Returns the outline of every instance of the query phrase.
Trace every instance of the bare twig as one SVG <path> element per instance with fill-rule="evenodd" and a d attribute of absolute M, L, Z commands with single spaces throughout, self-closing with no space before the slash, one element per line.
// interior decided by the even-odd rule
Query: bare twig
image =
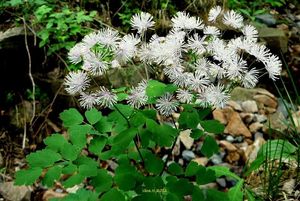
<path fill-rule="evenodd" d="M 22 149 L 25 149 L 26 142 L 27 130 L 26 122 L 24 122 L 24 129 L 23 134 L 22 145 Z"/>
<path fill-rule="evenodd" d="M 27 26 L 25 18 L 24 17 L 22 18 L 23 22 L 24 30 L 25 36 L 24 34 L 25 40 L 25 45 L 28 57 L 28 71 L 29 77 L 31 81 L 32 87 L 32 105 L 33 107 L 32 112 L 32 116 L 30 121 L 30 125 L 32 125 L 33 119 L 34 121 L 36 111 L 35 98 L 35 87 L 36 87 L 32 74 L 32 67 L 31 56 L 28 44 L 27 31 Z"/>

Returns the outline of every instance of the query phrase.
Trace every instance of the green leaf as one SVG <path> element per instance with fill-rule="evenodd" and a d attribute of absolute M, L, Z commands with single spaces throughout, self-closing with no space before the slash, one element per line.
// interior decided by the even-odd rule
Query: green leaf
<path fill-rule="evenodd" d="M 201 121 L 200 123 L 203 128 L 206 132 L 217 134 L 219 134 L 223 133 L 223 132 L 225 128 L 225 126 L 218 121 L 216 120 L 207 120 L 205 121 Z"/>
<path fill-rule="evenodd" d="M 230 201 L 227 193 L 223 192 L 213 189 L 207 189 L 206 192 L 206 201 Z"/>
<path fill-rule="evenodd" d="M 168 170 L 171 174 L 176 175 L 181 175 L 183 174 L 183 170 L 181 166 L 178 164 L 174 162 L 170 164 L 168 168 Z"/>
<path fill-rule="evenodd" d="M 235 174 L 236 173 L 231 172 L 229 168 L 224 166 L 211 166 L 206 169 L 214 171 L 217 178 L 223 176 L 230 177 L 237 180 L 241 180 L 241 178 Z"/>
<path fill-rule="evenodd" d="M 145 162 L 145 167 L 148 172 L 158 175 L 162 171 L 164 166 L 164 162 L 158 157 L 151 153 L 147 153 L 146 155 Z"/>
<path fill-rule="evenodd" d="M 130 128 L 120 133 L 114 137 L 112 146 L 112 150 L 122 150 L 126 149 L 133 140 L 138 131 L 137 130 L 136 128 Z"/>
<path fill-rule="evenodd" d="M 125 197 L 124 196 L 121 192 L 114 188 L 112 189 L 103 195 L 100 199 L 100 201 L 125 201 Z"/>
<path fill-rule="evenodd" d="M 72 161 L 76 159 L 81 151 L 81 149 L 67 142 L 66 144 L 65 142 L 63 149 L 61 150 L 61 154 L 64 159 Z"/>
<path fill-rule="evenodd" d="M 185 176 L 192 176 L 196 175 L 199 169 L 199 165 L 194 161 L 191 161 L 186 168 L 185 172 Z"/>
<path fill-rule="evenodd" d="M 290 158 L 292 154 L 296 152 L 297 148 L 289 142 L 286 140 L 277 139 L 275 140 L 270 140 L 262 146 L 258 153 L 258 157 L 261 156 L 268 159 L 269 160 L 273 160 L 283 158 Z"/>
<path fill-rule="evenodd" d="M 107 170 L 103 169 L 98 169 L 97 171 L 97 175 L 95 177 L 91 178 L 91 182 L 90 182 L 93 187 L 94 187 L 97 192 L 105 192 L 111 189 L 112 183 L 113 185 L 112 177 L 108 172 Z"/>
<path fill-rule="evenodd" d="M 197 110 L 199 117 L 200 120 L 202 120 L 210 114 L 211 114 L 211 108 L 202 108 Z"/>
<path fill-rule="evenodd" d="M 89 148 L 89 151 L 97 155 L 101 154 L 101 153 L 107 142 L 107 138 L 102 136 L 96 136 L 91 140 L 88 150 Z"/>
<path fill-rule="evenodd" d="M 69 163 L 64 167 L 63 166 L 62 173 L 65 174 L 72 174 L 77 171 L 77 166 L 75 165 L 71 162 Z"/>
<path fill-rule="evenodd" d="M 166 92 L 165 90 L 166 86 L 165 84 L 160 82 L 156 80 L 149 80 L 148 83 L 148 85 L 146 89 L 146 94 L 149 98 L 158 97 L 162 95 Z"/>
<path fill-rule="evenodd" d="M 166 186 L 168 190 L 168 192 L 171 192 L 175 194 L 182 200 L 184 195 L 191 195 L 193 190 L 193 184 L 186 179 L 180 179 L 176 181 L 169 181 Z"/>
<path fill-rule="evenodd" d="M 163 200 L 157 193 L 153 192 L 146 192 L 142 193 L 142 195 L 137 196 L 132 199 L 132 201 L 163 201 Z"/>
<path fill-rule="evenodd" d="M 146 120 L 147 130 L 149 130 L 152 134 L 152 140 L 158 144 L 158 145 L 162 146 L 171 147 L 175 138 L 178 134 L 178 130 L 170 126 L 165 124 L 161 125 L 159 125 L 154 121 L 152 119 L 148 119 Z"/>
<path fill-rule="evenodd" d="M 85 146 L 87 142 L 86 137 L 86 136 L 91 130 L 92 127 L 89 125 L 74 125 L 70 127 L 68 131 L 69 133 L 70 139 L 73 144 L 74 145 L 80 148 L 86 147 Z"/>
<path fill-rule="evenodd" d="M 111 132 L 112 131 L 113 123 L 107 120 L 109 119 L 106 117 L 102 117 L 94 126 L 97 130 L 98 131 L 101 133 Z"/>
<path fill-rule="evenodd" d="M 48 147 L 49 148 L 55 151 L 58 151 L 64 148 L 64 144 L 68 142 L 67 141 L 63 136 L 64 135 L 58 134 L 53 134 L 50 136 L 45 139 L 44 138 L 44 142 Z"/>
<path fill-rule="evenodd" d="M 199 129 L 193 129 L 190 135 L 190 136 L 196 140 L 197 140 L 203 136 L 204 135 L 204 131 L 203 131 Z"/>
<path fill-rule="evenodd" d="M 136 169 L 129 164 L 121 164 L 116 168 L 115 173 L 114 179 L 119 188 L 125 191 L 127 191 L 135 187 L 136 183 Z"/>
<path fill-rule="evenodd" d="M 230 201 L 241 201 L 245 200 L 243 198 L 243 195 L 244 197 L 242 188 L 243 186 L 244 180 L 240 180 L 235 186 L 229 189 L 228 194 Z"/>
<path fill-rule="evenodd" d="M 164 187 L 164 183 L 161 177 L 159 176 L 151 177 L 153 176 L 149 176 L 145 177 L 145 178 L 143 182 L 144 182 L 145 189 L 142 190 L 146 191 L 148 190 L 152 190 L 155 189 L 153 190 L 163 189 Z"/>
<path fill-rule="evenodd" d="M 97 109 L 94 108 L 90 110 L 85 112 L 85 115 L 89 123 L 92 125 L 98 122 L 102 117 L 101 111 L 100 113 Z"/>
<path fill-rule="evenodd" d="M 79 170 L 79 174 L 84 175 L 82 176 L 89 177 L 96 176 L 97 174 L 97 166 L 93 165 L 82 164 L 84 165 L 80 165 L 78 169 Z"/>
<path fill-rule="evenodd" d="M 182 113 L 181 113 L 178 121 L 180 125 L 180 128 L 187 129 L 193 129 L 197 128 L 197 124 L 198 125 L 200 121 L 199 116 L 196 110 L 192 108 L 188 110 L 185 109 Z"/>
<path fill-rule="evenodd" d="M 54 166 L 50 168 L 49 168 L 47 172 L 44 177 L 42 182 L 43 184 L 44 185 L 48 187 L 52 187 L 55 180 L 59 180 L 60 177 L 62 172 L 62 168 L 59 166 Z"/>
<path fill-rule="evenodd" d="M 64 180 L 63 185 L 65 188 L 69 188 L 81 183 L 84 179 L 84 176 L 80 174 L 74 174 L 65 181 Z"/>
<path fill-rule="evenodd" d="M 204 155 L 208 158 L 212 157 L 211 156 L 219 151 L 219 147 L 214 138 L 208 135 L 208 136 L 205 137 L 203 144 L 200 151 Z"/>
<path fill-rule="evenodd" d="M 36 167 L 34 168 L 29 168 L 31 169 L 17 171 L 16 174 L 15 185 L 31 185 L 39 178 L 42 173 L 42 168 Z"/>
<path fill-rule="evenodd" d="M 202 185 L 210 183 L 216 180 L 215 172 L 211 170 L 206 168 L 203 166 L 199 166 L 196 176 L 196 180 L 197 184 Z"/>
<path fill-rule="evenodd" d="M 245 189 L 246 196 L 248 200 L 249 201 L 257 201 L 257 200 L 254 196 L 252 191 L 250 189 L 246 188 Z"/>
<path fill-rule="evenodd" d="M 82 123 L 84 119 L 80 113 L 75 108 L 70 108 L 70 109 L 63 111 L 60 115 L 60 119 L 63 121 L 63 125 L 66 127 L 71 127 L 69 126 L 77 125 Z"/>
<path fill-rule="evenodd" d="M 57 153 L 49 149 L 43 149 L 45 150 L 38 151 L 34 153 L 29 154 L 26 158 L 26 159 L 31 167 L 41 167 L 43 168 L 48 167 L 52 165 L 56 162 L 60 160 L 61 160 L 61 156 Z"/>
<path fill-rule="evenodd" d="M 195 186 L 193 192 L 192 196 L 192 200 L 203 201 L 205 200 L 204 194 L 202 189 L 199 189 L 201 188 Z"/>
<path fill-rule="evenodd" d="M 133 126 L 137 128 L 145 124 L 146 120 L 145 116 L 140 112 L 137 112 L 132 118 L 131 116 L 130 122 L 131 126 Z"/>
<path fill-rule="evenodd" d="M 90 167 L 94 166 L 98 167 L 98 162 L 91 158 L 92 157 L 83 156 L 79 156 L 76 160 L 75 162 L 74 160 L 74 164 L 78 165 L 78 166 L 83 165 L 92 166 Z"/>

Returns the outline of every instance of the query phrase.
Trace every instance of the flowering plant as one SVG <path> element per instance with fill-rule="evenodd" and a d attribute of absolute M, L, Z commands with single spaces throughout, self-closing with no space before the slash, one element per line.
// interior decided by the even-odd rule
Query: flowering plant
<path fill-rule="evenodd" d="M 45 139 L 46 148 L 28 156 L 29 169 L 17 172 L 16 184 L 32 184 L 40 177 L 44 186 L 52 187 L 55 181 L 60 183 L 68 192 L 77 191 L 62 200 L 114 200 L 118 201 L 129 200 L 183 200 L 189 197 L 195 200 L 221 200 L 236 201 L 243 200 L 244 194 L 242 189 L 244 180 L 233 173 L 227 168 L 222 166 L 205 167 L 189 160 L 184 164 L 177 163 L 172 154 L 180 135 L 184 132 L 194 139 L 203 141 L 200 153 L 208 158 L 218 152 L 218 145 L 211 133 L 218 134 L 223 132 L 224 126 L 217 121 L 206 119 L 211 107 L 223 107 L 229 98 L 229 91 L 235 85 L 240 84 L 246 87 L 254 87 L 265 71 L 273 81 L 280 74 L 281 64 L 278 58 L 270 53 L 266 47 L 257 42 L 258 33 L 253 26 L 243 24 L 243 17 L 234 11 L 224 11 L 219 7 L 215 7 L 209 13 L 207 23 L 184 12 L 179 12 L 172 19 L 172 28 L 167 36 L 154 35 L 147 37 L 146 33 L 155 27 L 152 16 L 147 13 L 140 13 L 131 18 L 132 27 L 138 33 L 119 36 L 117 31 L 108 28 L 88 35 L 70 50 L 69 58 L 72 63 L 82 65 L 81 70 L 69 73 L 65 80 L 66 91 L 72 95 L 79 96 L 80 105 L 87 110 L 84 118 L 77 110 L 72 108 L 61 113 L 60 117 L 68 131 L 68 135 L 55 134 Z M 109 89 L 96 83 L 93 77 L 105 75 L 110 68 L 128 67 L 128 63 L 134 67 L 142 67 L 146 75 L 137 86 L 130 88 Z M 236 183 L 227 193 L 201 187 L 223 176 L 233 179 Z M 110 109 L 110 113 L 106 116 L 96 109 L 97 106 Z M 245 191 L 248 198 L 254 200 L 250 191 Z M 248 65 L 250 58 L 256 66 Z M 162 79 L 149 79 L 161 76 Z M 237 36 L 231 39 L 227 35 Z M 46 173 L 41 176 L 43 169 Z M 177 111 L 181 115 L 174 115 Z"/>

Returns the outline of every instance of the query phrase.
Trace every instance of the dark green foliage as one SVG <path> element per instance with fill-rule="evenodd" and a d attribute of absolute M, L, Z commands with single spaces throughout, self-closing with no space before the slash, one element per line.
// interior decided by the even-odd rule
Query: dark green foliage
<path fill-rule="evenodd" d="M 214 181 L 219 177 L 223 176 L 230 177 L 239 181 L 238 186 L 232 188 L 229 192 L 234 201 L 238 201 L 243 195 L 241 189 L 243 184 L 239 177 L 224 167 L 203 167 L 194 162 L 190 162 L 187 167 L 182 166 L 175 162 L 168 164 L 169 157 L 166 162 L 158 155 L 153 153 L 156 146 L 171 149 L 181 130 L 192 129 L 192 138 L 204 140 L 201 151 L 205 156 L 209 157 L 218 151 L 218 146 L 209 132 L 220 133 L 223 128 L 218 122 L 205 120 L 199 111 L 191 106 L 185 105 L 184 110 L 179 119 L 179 128 L 157 121 L 155 110 L 148 109 L 142 110 L 135 110 L 129 106 L 120 104 L 115 106 L 114 110 L 106 117 L 94 108 L 84 113 L 85 118 L 74 108 L 65 111 L 59 116 L 68 130 L 67 138 L 57 133 L 47 137 L 44 141 L 46 148 L 26 156 L 30 168 L 17 172 L 15 184 L 20 185 L 30 185 L 39 180 L 47 187 L 52 187 L 55 182 L 60 182 L 64 188 L 70 188 L 79 184 L 91 185 L 95 191 L 81 189 L 75 193 L 69 195 L 61 200 L 86 200 L 90 201 L 103 200 L 150 200 L 181 201 L 185 195 L 190 195 L 199 200 L 205 200 L 205 195 L 214 199 L 228 194 L 219 192 L 215 194 L 198 189 L 194 184 L 203 185 Z M 118 164 L 112 174 L 110 169 L 105 169 L 101 164 L 101 160 L 111 160 Z M 204 130 L 197 129 L 200 122 Z M 44 169 L 45 174 L 41 176 Z M 170 87 L 166 85 L 165 89 Z M 162 177 L 163 173 L 167 175 Z"/>

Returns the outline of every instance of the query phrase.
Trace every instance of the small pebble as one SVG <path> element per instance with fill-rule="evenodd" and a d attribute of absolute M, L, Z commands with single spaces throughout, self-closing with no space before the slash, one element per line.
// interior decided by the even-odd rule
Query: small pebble
<path fill-rule="evenodd" d="M 257 140 L 257 138 L 264 138 L 263 135 L 264 134 L 260 132 L 256 132 L 254 136 L 254 140 Z"/>
<path fill-rule="evenodd" d="M 189 150 L 184 150 L 182 153 L 183 160 L 184 158 L 185 160 L 189 161 L 195 158 L 196 157 L 194 153 L 195 152 L 193 152 Z"/>
<path fill-rule="evenodd" d="M 256 121 L 262 123 L 267 121 L 267 117 L 264 115 L 259 114 L 255 115 L 254 121 Z"/>
<path fill-rule="evenodd" d="M 211 162 L 215 165 L 218 165 L 222 163 L 222 157 L 220 156 L 221 155 L 215 154 L 210 158 Z"/>
<path fill-rule="evenodd" d="M 225 140 L 229 142 L 234 142 L 235 140 L 233 136 L 229 135 L 227 136 L 226 136 Z"/>
<path fill-rule="evenodd" d="M 243 136 L 239 136 L 234 139 L 238 142 L 243 142 L 244 139 Z"/>
<path fill-rule="evenodd" d="M 225 188 L 226 186 L 226 180 L 223 178 L 220 178 L 216 179 L 216 181 L 221 187 Z"/>

